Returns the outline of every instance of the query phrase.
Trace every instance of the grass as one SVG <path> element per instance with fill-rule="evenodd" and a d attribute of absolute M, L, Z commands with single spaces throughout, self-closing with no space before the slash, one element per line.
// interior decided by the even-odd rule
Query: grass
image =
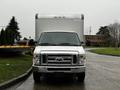
<path fill-rule="evenodd" d="M 9 56 L 4 57 L 6 56 L 2 57 L 4 56 L 0 56 L 0 83 L 4 82 L 18 76 L 24 73 L 31 67 L 32 63 L 32 56 L 28 55 L 21 55 L 17 56 L 11 56 L 13 57 Z"/>
<path fill-rule="evenodd" d="M 120 48 L 104 48 L 100 49 L 93 49 L 89 51 L 100 54 L 111 55 L 116 56 L 120 56 Z"/>

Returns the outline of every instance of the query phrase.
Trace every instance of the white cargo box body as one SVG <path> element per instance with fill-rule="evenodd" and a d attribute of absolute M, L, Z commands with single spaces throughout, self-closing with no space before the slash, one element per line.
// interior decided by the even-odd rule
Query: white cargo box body
<path fill-rule="evenodd" d="M 36 26 L 35 31 L 35 37 L 36 41 L 38 41 L 42 32 L 76 32 L 78 35 L 80 39 L 80 41 L 84 42 L 84 17 L 80 18 L 76 18 L 64 17 L 52 17 L 54 18 L 50 17 L 39 17 L 41 18 L 36 18 L 35 21 L 35 26 L 36 24 L 35 28 Z"/>

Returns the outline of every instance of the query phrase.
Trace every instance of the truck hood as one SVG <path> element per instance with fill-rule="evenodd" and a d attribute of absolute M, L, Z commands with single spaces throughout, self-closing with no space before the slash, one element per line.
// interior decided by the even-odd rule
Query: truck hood
<path fill-rule="evenodd" d="M 47 53 L 60 53 L 73 54 L 85 54 L 85 51 L 82 46 L 36 46 L 35 51 L 34 49 L 34 54 Z"/>

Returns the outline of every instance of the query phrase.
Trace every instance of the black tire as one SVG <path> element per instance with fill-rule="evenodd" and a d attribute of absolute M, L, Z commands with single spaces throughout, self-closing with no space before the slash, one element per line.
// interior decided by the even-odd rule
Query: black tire
<path fill-rule="evenodd" d="M 40 82 L 40 75 L 41 77 L 40 73 L 36 72 L 33 72 L 33 78 L 35 82 Z"/>
<path fill-rule="evenodd" d="M 85 72 L 81 73 L 80 73 L 77 75 L 79 83 L 80 82 L 84 82 L 85 76 Z"/>

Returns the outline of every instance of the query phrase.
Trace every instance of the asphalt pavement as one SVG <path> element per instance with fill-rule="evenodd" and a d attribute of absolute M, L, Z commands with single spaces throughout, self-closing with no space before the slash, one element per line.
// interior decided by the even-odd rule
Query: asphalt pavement
<path fill-rule="evenodd" d="M 18 84 L 6 90 L 120 90 L 120 57 L 110 56 L 94 54 L 94 53 L 87 52 L 87 58 L 86 67 L 87 65 L 86 72 L 86 77 L 84 83 L 80 83 L 74 78 L 42 78 L 41 82 L 39 83 L 34 83 L 34 81 L 32 75 L 26 80 L 25 81 Z"/>

